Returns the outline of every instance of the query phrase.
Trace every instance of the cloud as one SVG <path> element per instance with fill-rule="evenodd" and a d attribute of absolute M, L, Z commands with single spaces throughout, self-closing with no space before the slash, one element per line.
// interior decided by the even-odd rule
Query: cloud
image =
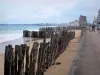
<path fill-rule="evenodd" d="M 40 23 L 45 22 L 43 23 L 52 22 L 60 22 L 58 23 L 63 22 L 67 22 L 72 21 L 78 19 L 80 15 L 86 15 L 88 19 L 92 21 L 94 16 L 96 16 L 98 13 L 99 8 L 100 10 L 100 0 L 0 0 L 0 23 Z"/>
<path fill-rule="evenodd" d="M 100 8 L 100 0 L 82 0 L 78 3 L 80 4 L 75 7 L 77 7 L 77 11 L 79 11 L 79 13 L 87 16 L 88 20 L 90 20 L 92 23 L 95 15 L 96 17 L 98 13 L 98 11 Z"/>
<path fill-rule="evenodd" d="M 79 12 L 90 13 L 89 15 L 92 13 L 96 15 L 97 14 L 99 9 L 100 9 L 100 3 L 99 5 L 100 1 L 100 0 L 80 0 L 76 7 L 76 8 Z"/>
<path fill-rule="evenodd" d="M 42 20 L 46 21 L 46 20 L 51 18 L 54 17 L 58 17 L 62 15 L 62 12 L 66 10 L 67 11 L 69 11 L 71 9 L 77 4 L 78 0 L 2 0 L 4 1 L 0 2 L 0 4 L 3 3 L 3 5 L 0 5 L 1 6 L 3 7 L 3 10 L 5 17 L 3 17 L 0 19 L 4 18 L 3 20 L 7 22 L 8 23 L 12 23 L 16 21 L 17 22 L 21 23 L 22 20 L 22 22 L 26 21 L 25 22 L 27 21 L 27 23 L 30 23 L 29 19 L 30 20 L 35 20 L 33 21 L 38 20 L 36 21 L 40 20 L 38 21 Z M 1 13 L 0 16 L 2 15 Z"/>

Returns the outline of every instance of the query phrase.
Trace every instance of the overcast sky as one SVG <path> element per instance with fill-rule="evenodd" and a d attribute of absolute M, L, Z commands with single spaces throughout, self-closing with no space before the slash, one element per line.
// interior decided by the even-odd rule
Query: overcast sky
<path fill-rule="evenodd" d="M 0 23 L 10 23 L 8 24 L 15 23 L 23 23 L 21 24 L 30 23 L 67 23 L 71 21 L 79 19 L 80 14 L 81 15 L 83 15 L 87 16 L 87 20 L 90 21 L 88 20 L 92 21 L 94 16 L 97 16 L 98 11 L 100 8 L 100 0 L 0 0 Z"/>

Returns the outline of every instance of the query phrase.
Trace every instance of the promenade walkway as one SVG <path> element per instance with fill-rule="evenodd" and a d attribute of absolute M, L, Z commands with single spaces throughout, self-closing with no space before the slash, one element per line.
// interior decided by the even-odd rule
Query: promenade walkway
<path fill-rule="evenodd" d="M 79 59 L 77 63 L 77 68 L 75 73 L 74 71 L 75 74 L 73 75 L 100 75 L 100 33 L 96 32 L 98 31 L 94 32 L 86 31 L 86 32 L 83 39 L 83 44 L 82 42 L 81 47 L 79 51 L 79 52 L 78 56 L 79 54 Z M 70 75 L 72 75 L 71 73 Z"/>

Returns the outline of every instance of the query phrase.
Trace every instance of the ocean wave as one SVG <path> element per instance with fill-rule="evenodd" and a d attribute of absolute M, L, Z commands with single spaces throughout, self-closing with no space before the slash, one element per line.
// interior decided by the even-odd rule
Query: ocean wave
<path fill-rule="evenodd" d="M 0 35 L 0 43 L 2 43 L 8 41 L 14 40 L 19 38 L 22 37 L 22 33 L 14 33 L 10 34 L 4 34 Z"/>

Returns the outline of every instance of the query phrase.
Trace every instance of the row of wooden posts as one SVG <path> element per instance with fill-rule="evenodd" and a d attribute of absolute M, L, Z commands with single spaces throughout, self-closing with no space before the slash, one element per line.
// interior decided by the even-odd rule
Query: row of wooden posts
<path fill-rule="evenodd" d="M 54 32 L 60 32 L 64 29 L 67 30 L 65 29 L 69 30 L 73 30 L 77 29 L 77 30 L 81 28 L 80 26 L 70 26 L 66 27 L 52 27 L 40 28 L 39 31 L 32 31 L 24 30 L 23 33 L 23 37 L 27 37 L 38 38 L 44 38 L 44 36 L 49 37 L 51 37 L 53 31 Z M 44 34 L 46 31 L 46 35 Z"/>
<path fill-rule="evenodd" d="M 48 68 L 54 64 L 55 64 L 55 62 L 57 58 L 66 48 L 66 47 L 70 41 L 70 40 L 74 39 L 75 35 L 75 34 L 74 30 L 72 33 L 72 31 L 68 32 L 67 30 L 63 30 L 62 32 L 58 33 L 53 33 L 52 31 L 52 34 L 50 38 L 51 38 L 50 41 L 51 42 L 46 42 L 46 38 L 47 40 L 46 36 L 44 36 L 44 38 L 43 42 L 40 43 L 36 42 L 33 43 L 32 49 L 28 46 L 25 44 L 17 45 L 16 44 L 14 49 L 12 46 L 13 45 L 9 45 L 5 47 L 5 56 L 4 61 L 5 59 L 4 68 L 4 75 L 44 75 L 44 73 Z M 47 34 L 43 34 L 45 35 Z"/>

